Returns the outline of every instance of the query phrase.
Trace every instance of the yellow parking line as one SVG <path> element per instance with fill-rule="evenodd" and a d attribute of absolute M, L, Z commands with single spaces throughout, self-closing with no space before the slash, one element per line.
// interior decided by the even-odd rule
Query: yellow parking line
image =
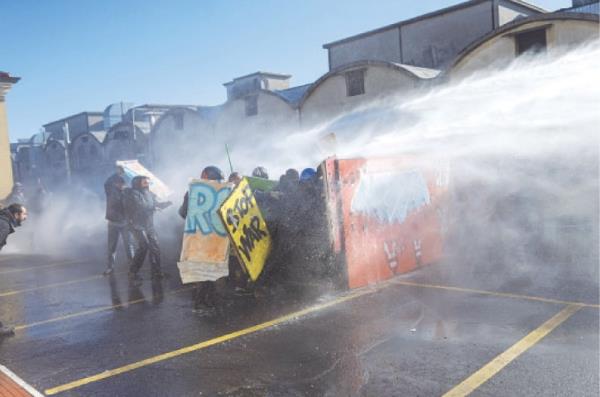
<path fill-rule="evenodd" d="M 523 338 L 459 384 L 443 395 L 443 397 L 455 397 L 468 395 L 484 383 L 486 382 L 519 356 L 537 343 L 583 307 L 582 305 L 569 305 L 539 327 Z"/>
<path fill-rule="evenodd" d="M 600 308 L 600 304 L 595 304 L 589 303 L 568 301 L 546 298 L 526 295 L 489 291 L 450 286 L 421 283 L 399 280 L 394 281 L 394 283 L 400 285 L 427 288 L 461 292 L 469 293 L 473 293 L 493 296 L 527 300 L 564 305 L 576 305 L 584 307 Z"/>
<path fill-rule="evenodd" d="M 72 265 L 77 264 L 81 264 L 84 262 L 78 261 L 64 261 L 62 262 L 61 262 L 45 265 L 31 267 L 25 268 L 20 268 L 8 270 L 0 272 L 0 275 L 8 274 L 12 273 L 23 272 L 34 270 L 64 266 Z"/>
<path fill-rule="evenodd" d="M 240 330 L 202 342 L 152 357 L 127 365 L 110 370 L 104 371 L 98 374 L 45 390 L 45 394 L 52 395 L 77 388 L 85 385 L 112 377 L 182 355 L 196 351 L 253 333 L 278 325 L 283 323 L 330 307 L 379 290 L 394 284 L 388 283 L 384 283 L 381 288 L 375 289 L 367 289 L 359 290 L 342 297 L 279 317 L 273 320 Z"/>
<path fill-rule="evenodd" d="M 129 301 L 116 305 L 104 306 L 97 308 L 61 316 L 45 320 L 27 324 L 18 325 L 14 327 L 15 331 L 18 331 L 46 324 L 67 320 L 73 318 L 84 316 L 114 309 L 148 301 L 146 298 L 141 298 L 135 300 Z M 182 288 L 163 294 L 166 295 L 171 295 L 176 294 L 180 292 L 187 291 L 191 290 L 191 288 Z"/>
<path fill-rule="evenodd" d="M 47 289 L 74 284 L 81 283 L 93 280 L 105 278 L 107 277 L 103 275 L 95 275 L 95 276 L 62 282 L 35 287 L 26 289 L 18 290 L 13 290 L 2 292 L 0 292 L 0 297 L 5 297 L 23 293 L 31 292 L 40 290 Z M 128 272 L 120 272 L 118 273 L 114 273 L 114 275 L 124 274 Z"/>

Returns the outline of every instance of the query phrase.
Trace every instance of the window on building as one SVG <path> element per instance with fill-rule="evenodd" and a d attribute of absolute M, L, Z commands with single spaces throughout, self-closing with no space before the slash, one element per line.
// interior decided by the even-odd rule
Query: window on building
<path fill-rule="evenodd" d="M 347 92 L 347 96 L 354 96 L 361 95 L 365 93 L 364 80 L 364 75 L 365 69 L 355 70 L 347 72 L 345 74 Z"/>
<path fill-rule="evenodd" d="M 245 115 L 248 116 L 254 116 L 258 114 L 258 96 L 256 95 L 252 95 L 254 96 L 249 96 L 245 98 Z"/>
<path fill-rule="evenodd" d="M 545 52 L 547 43 L 546 38 L 546 29 L 545 28 L 539 29 L 516 34 L 515 36 L 516 50 L 518 56 L 526 52 L 532 52 L 536 53 Z"/>
<path fill-rule="evenodd" d="M 174 115 L 174 119 L 175 127 L 176 130 L 183 130 L 184 128 L 184 118 L 182 113 L 179 113 Z"/>

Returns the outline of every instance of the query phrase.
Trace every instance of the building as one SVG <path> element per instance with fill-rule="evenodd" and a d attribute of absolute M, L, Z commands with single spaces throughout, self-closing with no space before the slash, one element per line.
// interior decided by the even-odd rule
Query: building
<path fill-rule="evenodd" d="M 246 162 L 261 161 L 252 157 L 258 145 L 272 145 L 290 134 L 318 131 L 323 137 L 343 132 L 349 135 L 346 115 L 391 96 L 400 100 L 432 87 L 486 68 L 506 66 L 521 54 L 532 52 L 554 54 L 598 37 L 597 0 L 574 0 L 571 8 L 551 13 L 520 0 L 470 0 L 453 6 L 326 44 L 329 70 L 313 83 L 291 86 L 291 75 L 260 71 L 235 78 L 224 84 L 227 94 L 226 102 L 216 106 L 146 104 L 139 106 L 122 102 L 109 105 L 104 112 L 85 112 L 44 125 L 46 134 L 14 146 L 14 158 L 21 180 L 42 174 L 50 182 L 74 178 L 96 186 L 99 178 L 111 172 L 116 160 L 135 159 L 154 169 L 172 169 L 182 164 L 214 164 L 225 166 L 227 148 L 235 159 L 244 158 Z M 389 119 L 394 117 L 371 112 L 366 118 Z M 583 10 L 589 14 L 571 13 Z"/>
<path fill-rule="evenodd" d="M 472 42 L 505 24 L 517 19 L 542 14 L 545 10 L 519 0 L 471 0 L 446 8 L 380 28 L 323 45 L 328 52 L 329 66 L 330 71 L 349 64 L 364 60 L 389 62 L 442 70 L 453 60 L 456 55 Z"/>
<path fill-rule="evenodd" d="M 14 84 L 18 82 L 20 78 L 11 76 L 5 72 L 0 72 L 0 199 L 5 198 L 11 191 L 13 184 L 13 173 L 11 159 L 11 152 L 10 143 L 8 132 L 8 125 L 6 109 L 6 95 Z"/>
<path fill-rule="evenodd" d="M 534 52 L 553 55 L 582 44 L 599 37 L 598 24 L 599 20 L 598 15 L 569 13 L 551 13 L 514 21 L 474 41 L 456 57 L 448 72 L 451 78 L 460 78 L 470 75 L 474 72 L 486 69 L 505 67 L 522 54 Z"/>

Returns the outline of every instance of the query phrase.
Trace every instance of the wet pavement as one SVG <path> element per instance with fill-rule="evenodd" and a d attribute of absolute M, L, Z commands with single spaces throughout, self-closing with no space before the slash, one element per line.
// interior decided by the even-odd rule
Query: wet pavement
<path fill-rule="evenodd" d="M 598 272 L 596 267 L 572 268 L 567 272 L 558 264 L 509 272 L 496 268 L 476 268 L 447 263 L 428 266 L 375 287 L 352 291 L 324 291 L 321 285 L 288 285 L 273 294 L 257 298 L 231 295 L 223 299 L 219 312 L 209 317 L 192 313 L 190 289 L 180 283 L 174 263 L 164 268 L 174 276 L 159 283 L 149 280 L 149 267 L 143 267 L 145 279 L 140 288 L 128 284 L 125 266 L 121 265 L 112 277 L 102 277 L 103 260 L 28 255 L 0 254 L 0 320 L 17 327 L 16 336 L 0 340 L 0 362 L 42 393 L 77 396 L 365 396 L 444 395 L 514 345 L 525 346 L 504 368 L 485 372 L 485 381 L 474 388 L 473 395 L 567 395 L 596 396 L 599 391 L 599 343 Z M 543 324 L 568 307 L 576 308 L 550 327 L 546 336 L 533 344 L 528 337 L 537 334 Z"/>

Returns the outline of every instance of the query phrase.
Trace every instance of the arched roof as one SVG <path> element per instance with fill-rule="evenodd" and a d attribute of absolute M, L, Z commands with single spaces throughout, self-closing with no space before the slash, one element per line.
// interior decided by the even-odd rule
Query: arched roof
<path fill-rule="evenodd" d="M 554 21 L 569 20 L 580 21 L 599 22 L 599 16 L 595 14 L 574 13 L 562 12 L 556 13 L 542 14 L 524 18 L 518 19 L 504 25 L 492 31 L 473 42 L 460 52 L 447 70 L 446 73 L 450 72 L 464 60 L 469 55 L 485 43 L 497 37 L 505 34 L 514 29 L 533 23 L 545 21 Z"/>
<path fill-rule="evenodd" d="M 54 144 L 58 144 L 60 146 L 64 149 L 65 148 L 64 141 L 62 140 L 56 139 L 52 137 L 50 137 L 46 142 L 44 146 L 44 151 L 46 151 L 50 146 Z"/>
<path fill-rule="evenodd" d="M 438 76 L 441 71 L 438 70 L 391 62 L 387 61 L 373 60 L 364 60 L 351 63 L 331 70 L 322 76 L 308 87 L 298 104 L 299 107 L 303 106 L 307 99 L 315 92 L 318 87 L 331 77 L 336 76 L 346 71 L 362 67 L 377 67 L 388 68 L 400 72 L 413 79 L 422 80 L 427 80 L 432 79 Z"/>
<path fill-rule="evenodd" d="M 106 144 L 114 139 L 114 135 L 115 131 L 120 130 L 125 130 L 130 131 L 132 125 L 130 121 L 122 121 L 112 126 L 108 131 L 107 131 L 102 143 Z M 140 136 L 145 138 L 146 134 L 140 127 L 136 125 L 135 130 L 136 136 Z"/>
<path fill-rule="evenodd" d="M 80 134 L 71 141 L 71 144 L 75 144 L 76 142 L 84 137 L 87 137 L 94 140 L 99 144 L 103 144 L 102 143 L 107 135 L 105 132 L 101 132 L 97 131 L 99 132 L 94 132 L 92 133 L 88 132 Z"/>
<path fill-rule="evenodd" d="M 170 109 L 161 115 L 156 122 L 152 127 L 150 134 L 154 135 L 156 131 L 160 126 L 167 118 L 176 114 L 185 113 L 193 114 L 202 117 L 203 113 L 201 108 L 195 108 L 184 106 L 179 107 L 174 107 Z M 206 111 L 204 112 L 208 114 L 210 112 Z"/>

